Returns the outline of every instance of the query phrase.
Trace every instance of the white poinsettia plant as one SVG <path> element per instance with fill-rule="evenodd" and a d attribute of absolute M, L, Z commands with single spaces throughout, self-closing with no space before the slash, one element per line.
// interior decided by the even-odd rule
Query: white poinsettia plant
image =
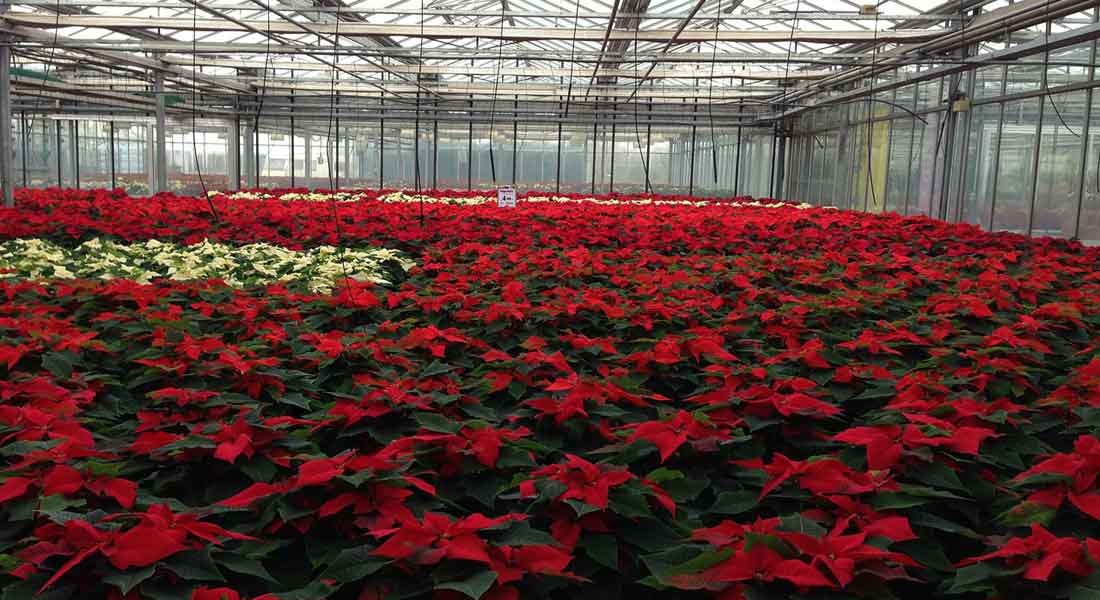
<path fill-rule="evenodd" d="M 394 269 L 406 271 L 416 264 L 398 251 L 381 248 L 340 248 L 322 245 L 302 252 L 264 243 L 237 246 L 206 241 L 188 246 L 152 240 L 127 244 L 97 237 L 70 249 L 42 239 L 15 239 L 0 243 L 0 277 L 109 279 L 123 278 L 143 283 L 162 278 L 178 280 L 218 279 L 235 288 L 286 281 L 301 283 L 314 293 L 330 293 L 344 277 L 388 286 Z"/>

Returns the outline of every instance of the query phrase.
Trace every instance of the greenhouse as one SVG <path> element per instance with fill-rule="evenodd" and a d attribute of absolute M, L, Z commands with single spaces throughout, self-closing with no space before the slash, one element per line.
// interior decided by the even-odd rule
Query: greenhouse
<path fill-rule="evenodd" d="M 1100 98 L 1096 97 L 1100 2 L 1088 0 L 0 0 L 0 488 L 0 600 L 1100 600 Z"/>

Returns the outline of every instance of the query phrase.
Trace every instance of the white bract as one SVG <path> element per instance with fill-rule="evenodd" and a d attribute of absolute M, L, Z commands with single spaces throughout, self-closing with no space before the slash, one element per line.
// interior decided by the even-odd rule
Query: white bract
<path fill-rule="evenodd" d="M 159 278 L 178 280 L 219 279 L 234 287 L 269 284 L 281 281 L 301 282 L 314 293 L 329 293 L 344 277 L 387 285 L 385 262 L 393 261 L 405 271 L 416 264 L 397 251 L 381 248 L 341 248 L 321 246 L 304 251 L 296 251 L 264 243 L 236 246 L 207 241 L 188 246 L 152 240 L 127 244 L 97 237 L 70 249 L 39 239 L 17 239 L 0 243 L 0 277 L 109 279 L 123 277 L 143 284 Z"/>

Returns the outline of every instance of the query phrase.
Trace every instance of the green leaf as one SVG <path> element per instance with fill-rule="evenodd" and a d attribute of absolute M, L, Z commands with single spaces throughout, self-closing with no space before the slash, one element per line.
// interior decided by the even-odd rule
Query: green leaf
<path fill-rule="evenodd" d="M 425 378 L 443 374 L 456 369 L 456 366 L 442 363 L 434 359 L 432 363 L 431 363 L 420 372 L 420 377 Z"/>
<path fill-rule="evenodd" d="M 359 580 L 375 573 L 388 564 L 390 561 L 371 556 L 372 547 L 357 547 L 342 550 L 321 575 L 320 580 L 331 579 L 344 583 L 348 583 Z"/>
<path fill-rule="evenodd" d="M 199 550 L 180 553 L 170 557 L 160 564 L 185 580 L 202 581 L 216 581 L 221 582 L 225 581 L 210 555 L 208 550 Z"/>
<path fill-rule="evenodd" d="M 1088 578 L 1069 587 L 1058 594 L 1058 598 L 1065 598 L 1069 600 L 1095 600 L 1100 599 L 1100 573 L 1094 572 Z"/>
<path fill-rule="evenodd" d="M 242 555 L 227 552 L 214 555 L 214 559 L 217 564 L 233 572 L 253 576 L 268 582 L 278 584 L 278 580 L 274 578 L 262 563 Z"/>
<path fill-rule="evenodd" d="M 740 490 L 736 491 L 729 491 L 719 494 L 713 505 L 709 508 L 707 512 L 723 515 L 736 515 L 749 511 L 757 506 L 759 494 L 748 490 Z"/>
<path fill-rule="evenodd" d="M 928 499 L 915 497 L 895 492 L 880 492 L 871 498 L 871 505 L 876 511 L 904 509 L 922 505 L 928 502 Z"/>
<path fill-rule="evenodd" d="M 615 537 L 611 535 L 586 535 L 580 545 L 585 554 L 597 563 L 610 569 L 616 572 L 619 570 L 618 547 L 618 543 Z"/>
<path fill-rule="evenodd" d="M 52 374 L 57 377 L 63 379 L 67 379 L 71 377 L 73 373 L 73 364 L 77 358 L 72 352 L 51 352 L 45 355 L 42 359 L 42 366 Z"/>
<path fill-rule="evenodd" d="M 494 545 L 513 546 L 544 545 L 558 545 L 558 543 L 549 533 L 535 529 L 526 521 L 513 522 L 512 524 L 497 537 L 493 541 Z"/>
<path fill-rule="evenodd" d="M 498 575 L 492 571 L 486 570 L 478 573 L 463 581 L 458 581 L 448 582 L 436 585 L 434 589 L 442 589 L 458 591 L 475 600 L 479 600 L 490 588 L 496 579 Z"/>
<path fill-rule="evenodd" d="M 564 502 L 573 508 L 578 518 L 585 516 L 587 514 L 600 511 L 599 508 L 575 499 L 568 499 Z"/>
<path fill-rule="evenodd" d="M 150 565 L 143 568 L 124 571 L 103 577 L 104 581 L 116 587 L 123 595 L 127 594 L 135 587 L 152 576 L 155 571 L 155 565 Z"/>
<path fill-rule="evenodd" d="M 948 590 L 948 594 L 957 594 L 969 592 L 988 590 L 992 588 L 990 580 L 1009 572 L 985 562 L 980 562 L 975 564 L 960 568 L 957 570 L 951 586 Z"/>
<path fill-rule="evenodd" d="M 418 412 L 413 416 L 417 422 L 421 427 L 430 431 L 453 434 L 458 432 L 461 429 L 462 425 L 438 413 Z"/>
<path fill-rule="evenodd" d="M 656 562 L 646 562 L 650 567 L 655 579 L 662 584 L 667 584 L 668 579 L 675 576 L 699 573 L 729 558 L 733 553 L 733 549 L 726 549 L 719 551 L 703 551 L 690 560 L 674 565 L 662 565 Z"/>
<path fill-rule="evenodd" d="M 969 493 L 969 490 L 962 482 L 955 471 L 940 463 L 931 463 L 917 470 L 912 471 L 912 476 L 917 480 L 934 488 L 944 488 Z"/>

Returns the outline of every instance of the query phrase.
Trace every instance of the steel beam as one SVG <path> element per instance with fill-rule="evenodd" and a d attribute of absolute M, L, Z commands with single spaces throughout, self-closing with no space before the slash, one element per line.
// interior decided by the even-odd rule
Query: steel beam
<path fill-rule="evenodd" d="M 479 26 L 425 26 L 401 24 L 339 23 L 338 32 L 343 37 L 400 36 L 409 38 L 458 39 L 478 38 L 511 41 L 588 41 L 617 40 L 676 43 L 720 41 L 748 43 L 771 43 L 789 41 L 825 43 L 864 42 L 875 40 L 881 43 L 913 43 L 933 40 L 943 34 L 943 30 L 896 30 L 877 33 L 865 30 L 778 31 L 758 30 L 732 30 L 715 33 L 709 30 L 688 30 L 686 19 L 678 30 L 645 29 L 639 32 L 597 28 L 578 28 L 575 32 L 569 29 L 549 27 L 518 27 L 506 28 Z M 222 32 L 257 32 L 269 34 L 289 34 L 305 32 L 330 36 L 337 33 L 337 24 L 313 24 L 308 27 L 295 21 L 271 21 L 232 19 L 187 19 L 155 17 L 64 15 L 56 16 L 24 13 L 3 15 L 3 19 L 10 23 L 40 28 L 75 27 L 129 30 L 155 29 Z"/>
<path fill-rule="evenodd" d="M 9 208 L 14 207 L 14 154 L 15 144 L 12 127 L 11 76 L 10 78 L 11 48 L 5 39 L 0 39 L 0 143 L 0 189 L 0 196 L 4 207 Z M 23 153 L 27 152 L 24 146 Z"/>
<path fill-rule="evenodd" d="M 154 193 L 168 192 L 167 177 L 167 164 L 166 143 L 167 133 L 166 110 L 166 93 L 164 87 L 164 72 L 158 71 L 155 76 L 156 111 L 155 115 L 156 119 L 155 146 L 154 154 L 155 158 L 156 186 Z"/>

